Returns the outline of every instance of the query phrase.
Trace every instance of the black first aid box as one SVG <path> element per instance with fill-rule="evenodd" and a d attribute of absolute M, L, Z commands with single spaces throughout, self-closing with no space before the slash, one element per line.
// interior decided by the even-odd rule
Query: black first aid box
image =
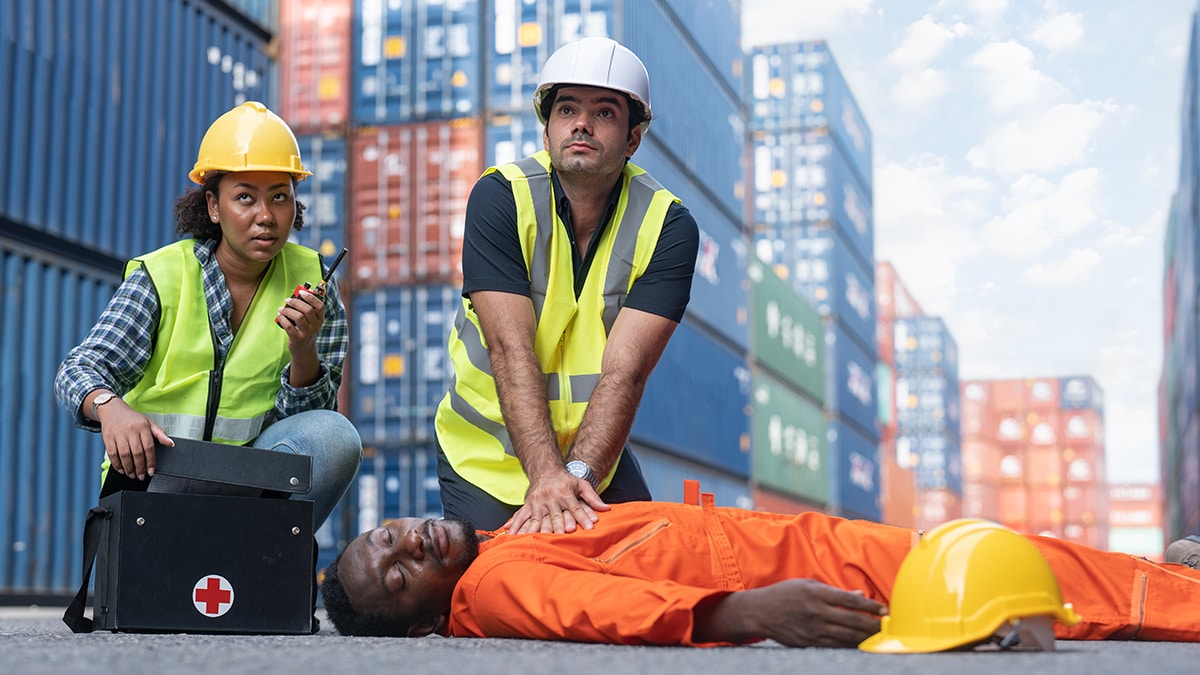
<path fill-rule="evenodd" d="M 104 497 L 87 515 L 83 587 L 63 618 L 74 632 L 111 631 L 266 634 L 310 634 L 313 629 L 313 603 L 315 596 L 313 503 L 309 500 L 278 498 L 308 491 L 311 480 L 310 457 L 244 447 L 209 448 L 212 444 L 176 439 L 176 446 L 158 454 L 157 474 L 185 476 L 210 483 L 235 481 L 271 496 L 252 496 L 124 490 Z M 92 555 L 96 566 L 91 621 L 83 616 Z M 186 461 L 174 461 L 171 456 L 189 451 Z M 206 455 L 220 468 L 204 468 Z M 230 451 L 237 451 L 236 463 L 228 465 Z"/>

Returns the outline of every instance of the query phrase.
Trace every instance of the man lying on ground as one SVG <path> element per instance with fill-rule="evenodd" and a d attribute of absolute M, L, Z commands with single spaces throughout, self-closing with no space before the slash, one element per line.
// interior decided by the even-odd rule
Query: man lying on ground
<path fill-rule="evenodd" d="M 322 587 L 326 610 L 340 634 L 402 636 L 506 637 L 620 644 L 696 645 L 737 644 L 769 638 L 785 645 L 853 647 L 880 630 L 900 564 L 918 539 L 919 532 L 865 521 L 851 521 L 814 512 L 784 515 L 713 506 L 711 494 L 698 506 L 697 485 L 688 485 L 688 504 L 645 502 L 617 504 L 591 529 L 576 528 L 572 533 L 507 534 L 504 529 L 478 533 L 466 521 L 402 519 L 391 521 L 354 539 L 327 570 Z M 1131 639 L 1200 642 L 1200 572 L 1185 565 L 1163 565 L 1125 554 L 1106 552 L 1052 538 L 1029 536 L 1030 540 L 1048 563 L 1082 621 L 1072 626 L 1055 624 L 1058 639 Z"/>

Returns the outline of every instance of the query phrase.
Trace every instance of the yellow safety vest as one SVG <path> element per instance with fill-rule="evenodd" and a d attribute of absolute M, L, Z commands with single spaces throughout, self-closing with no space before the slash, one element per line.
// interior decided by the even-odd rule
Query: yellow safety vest
<path fill-rule="evenodd" d="M 627 162 L 623 171 L 621 193 L 614 213 L 596 245 L 594 257 L 578 299 L 575 295 L 572 243 L 555 208 L 549 154 L 544 151 L 517 162 L 487 169 L 484 175 L 497 170 L 510 182 L 516 204 L 519 235 L 530 284 L 536 327 L 534 349 L 545 377 L 550 417 L 563 456 L 572 445 L 592 393 L 598 383 L 607 336 L 634 282 L 644 273 L 652 257 L 671 203 L 680 201 L 643 170 Z M 472 302 L 464 297 L 449 338 L 449 354 L 455 370 L 455 382 L 439 405 L 434 422 L 439 443 L 457 474 L 507 504 L 522 504 L 529 482 L 516 456 L 502 417 L 488 352 Z M 611 482 L 612 470 L 601 483 L 601 491 Z"/>
<path fill-rule="evenodd" d="M 141 412 L 173 436 L 241 445 L 256 439 L 276 401 L 282 370 L 290 361 L 286 333 L 273 322 L 281 302 L 291 295 L 297 285 L 321 279 L 320 259 L 315 251 L 289 242 L 270 264 L 231 344 L 224 363 L 217 363 L 200 262 L 195 256 L 193 239 L 184 239 L 126 263 L 125 277 L 140 267 L 149 275 L 158 296 L 160 311 L 154 351 L 138 384 L 122 397 L 130 407 Z M 102 467 L 105 477 L 110 463 L 106 458 Z"/>

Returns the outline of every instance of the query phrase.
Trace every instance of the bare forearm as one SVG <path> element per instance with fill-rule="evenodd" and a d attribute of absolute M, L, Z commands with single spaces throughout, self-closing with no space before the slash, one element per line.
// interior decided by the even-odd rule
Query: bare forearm
<path fill-rule="evenodd" d="M 694 616 L 693 641 L 699 643 L 740 643 L 762 638 L 763 634 L 754 627 L 757 617 L 752 600 L 748 595 L 756 591 L 744 591 L 730 594 L 708 600 L 697 607 Z"/>
<path fill-rule="evenodd" d="M 562 470 L 563 460 L 550 419 L 544 379 L 540 366 L 532 349 L 492 347 L 490 357 L 501 410 L 514 450 L 528 477 L 550 470 Z"/>
<path fill-rule="evenodd" d="M 637 381 L 625 375 L 602 375 L 594 391 L 569 454 L 569 459 L 578 459 L 587 463 L 599 477 L 606 476 L 616 462 L 628 438 L 645 386 L 644 379 Z"/>

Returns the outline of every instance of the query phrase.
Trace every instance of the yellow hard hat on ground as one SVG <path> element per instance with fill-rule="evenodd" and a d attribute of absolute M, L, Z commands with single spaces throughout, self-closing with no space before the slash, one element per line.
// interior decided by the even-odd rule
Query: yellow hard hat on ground
<path fill-rule="evenodd" d="M 282 119 L 259 102 L 249 101 L 223 114 L 212 123 L 201 141 L 197 160 L 188 177 L 194 182 L 203 185 L 206 174 L 211 172 L 274 171 L 290 173 L 299 181 L 313 174 L 303 167 L 297 141 L 291 129 Z"/>
<path fill-rule="evenodd" d="M 986 642 L 1002 628 L 1028 617 L 1050 617 L 1071 626 L 1079 621 L 1071 605 L 1063 602 L 1058 582 L 1048 563 L 1030 541 L 1004 526 L 978 519 L 957 519 L 932 529 L 908 554 L 898 570 L 887 615 L 881 618 L 881 631 L 859 644 L 861 650 L 880 653 L 914 653 L 943 651 Z"/>

